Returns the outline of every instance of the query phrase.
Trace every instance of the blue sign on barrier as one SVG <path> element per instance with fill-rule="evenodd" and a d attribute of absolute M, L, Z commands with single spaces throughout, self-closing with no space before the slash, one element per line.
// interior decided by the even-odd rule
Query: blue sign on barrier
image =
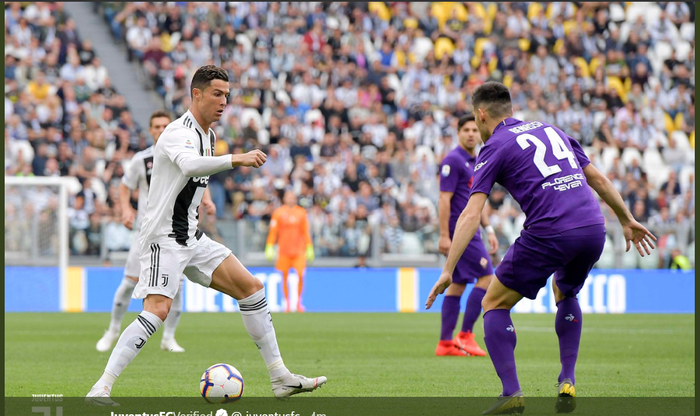
<path fill-rule="evenodd" d="M 308 312 L 375 312 L 424 311 L 424 301 L 441 271 L 437 268 L 399 269 L 309 268 L 304 279 L 303 303 Z M 579 296 L 582 312 L 587 313 L 695 313 L 694 271 L 644 270 L 592 270 Z M 89 312 L 111 312 L 114 293 L 123 278 L 123 268 L 86 268 L 69 274 L 70 285 L 61 281 L 57 268 L 5 267 L 5 312 L 46 312 L 66 310 L 67 305 L 78 305 L 75 310 Z M 235 300 L 214 290 L 205 288 L 186 280 L 183 293 L 185 312 L 238 312 L 238 306 Z M 268 303 L 273 312 L 283 311 L 286 306 L 284 302 L 281 273 L 271 268 L 250 268 L 251 272 L 265 284 Z M 549 313 L 557 312 L 549 281 L 534 300 L 523 299 L 513 310 L 517 313 Z M 290 303 L 294 311 L 297 301 L 298 278 L 293 272 L 289 278 Z M 128 311 L 138 312 L 142 307 L 141 301 L 132 299 Z M 440 312 L 443 296 L 439 296 L 430 311 Z M 468 285 L 462 300 L 463 306 L 473 286 Z"/>

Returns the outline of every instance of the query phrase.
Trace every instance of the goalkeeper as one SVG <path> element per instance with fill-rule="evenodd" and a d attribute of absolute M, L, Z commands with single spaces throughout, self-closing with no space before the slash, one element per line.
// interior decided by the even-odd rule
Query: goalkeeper
<path fill-rule="evenodd" d="M 271 218 L 269 232 L 266 243 L 265 254 L 268 261 L 272 261 L 276 255 L 274 247 L 276 242 L 279 249 L 279 255 L 275 264 L 275 268 L 281 271 L 283 276 L 283 290 L 286 303 L 285 312 L 290 312 L 290 304 L 288 284 L 288 275 L 291 268 L 295 269 L 299 277 L 297 307 L 297 312 L 305 312 L 302 303 L 303 277 L 305 273 L 306 261 L 312 262 L 315 256 L 312 242 L 309 231 L 309 227 L 306 210 L 297 204 L 297 195 L 291 190 L 285 190 L 283 198 L 283 205 L 274 211 Z"/>

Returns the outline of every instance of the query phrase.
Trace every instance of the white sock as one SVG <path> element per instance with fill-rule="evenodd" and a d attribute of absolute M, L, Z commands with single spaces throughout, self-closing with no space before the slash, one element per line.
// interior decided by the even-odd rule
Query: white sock
<path fill-rule="evenodd" d="M 283 363 L 278 346 L 270 312 L 266 301 L 264 289 L 261 290 L 246 298 L 238 301 L 242 318 L 247 331 L 259 349 L 272 378 L 281 376 L 289 372 Z"/>
<path fill-rule="evenodd" d="M 174 299 L 173 299 L 169 313 L 164 323 L 163 339 L 170 339 L 174 338 L 175 332 L 180 320 L 182 310 L 183 306 L 183 299 L 182 294 L 184 281 L 185 280 L 181 279 L 179 288 L 177 293 Z"/>
<path fill-rule="evenodd" d="M 121 334 L 118 341 L 111 354 L 103 375 L 97 383 L 101 386 L 108 386 L 110 391 L 114 382 L 124 369 L 136 356 L 141 350 L 150 336 L 151 336 L 159 329 L 163 322 L 155 315 L 147 311 L 142 311 L 136 319 Z"/>
<path fill-rule="evenodd" d="M 114 296 L 109 331 L 117 333 L 121 332 L 121 326 L 123 318 L 127 310 L 131 300 L 132 294 L 137 283 L 125 276 L 124 277 Z"/>

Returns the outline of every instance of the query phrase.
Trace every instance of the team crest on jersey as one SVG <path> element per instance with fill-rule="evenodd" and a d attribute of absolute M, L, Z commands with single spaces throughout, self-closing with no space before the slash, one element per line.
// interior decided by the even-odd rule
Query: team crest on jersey
<path fill-rule="evenodd" d="M 443 165 L 441 172 L 442 176 L 446 177 L 449 176 L 451 170 L 449 165 Z"/>
<path fill-rule="evenodd" d="M 480 264 L 482 268 L 486 269 L 488 265 L 488 260 L 484 257 L 482 257 L 480 261 Z"/>

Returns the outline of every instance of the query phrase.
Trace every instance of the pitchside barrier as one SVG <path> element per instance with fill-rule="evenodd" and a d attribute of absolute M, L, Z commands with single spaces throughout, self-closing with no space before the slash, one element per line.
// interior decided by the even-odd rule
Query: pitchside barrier
<path fill-rule="evenodd" d="M 384 268 L 366 269 L 344 268 L 308 268 L 304 284 L 303 302 L 307 312 L 423 312 L 425 300 L 440 272 L 438 268 Z M 5 312 L 110 312 L 113 296 L 123 277 L 123 269 L 107 267 L 69 267 L 65 276 L 60 276 L 58 267 L 5 267 Z M 592 270 L 579 296 L 583 313 L 695 313 L 695 271 L 648 270 L 602 270 Z M 184 287 L 184 310 L 188 312 L 238 312 L 238 305 L 234 299 L 186 280 Z M 285 310 L 280 273 L 271 268 L 250 268 L 251 272 L 264 283 L 270 308 L 274 312 Z M 513 310 L 517 313 L 548 313 L 557 312 L 549 280 L 546 288 L 541 289 L 536 300 L 523 299 Z M 292 306 L 296 304 L 298 276 L 291 273 L 289 281 Z M 129 311 L 141 311 L 141 300 L 132 299 Z M 430 312 L 440 312 L 443 297 L 439 296 Z M 470 284 L 461 299 L 464 305 L 471 289 Z"/>

